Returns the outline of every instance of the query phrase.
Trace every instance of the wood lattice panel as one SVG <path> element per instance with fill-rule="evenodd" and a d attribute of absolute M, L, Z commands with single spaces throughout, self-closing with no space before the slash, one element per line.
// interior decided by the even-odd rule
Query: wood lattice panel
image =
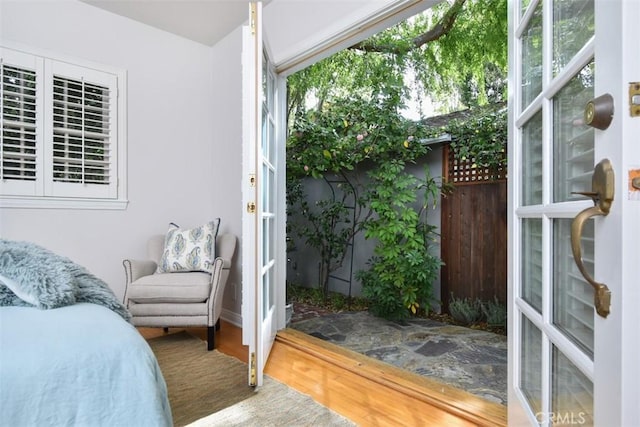
<path fill-rule="evenodd" d="M 478 167 L 475 163 L 473 159 L 460 160 L 455 158 L 455 153 L 449 146 L 445 146 L 444 150 L 446 172 L 444 175 L 449 183 L 454 184 L 466 184 L 502 181 L 506 180 L 507 176 L 507 172 L 506 167 L 500 167 L 496 169 L 482 167 Z M 503 152 L 502 157 L 506 156 Z"/>

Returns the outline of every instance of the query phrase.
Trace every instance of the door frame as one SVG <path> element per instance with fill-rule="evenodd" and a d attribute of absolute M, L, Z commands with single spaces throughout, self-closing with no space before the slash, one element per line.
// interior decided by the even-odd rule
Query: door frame
<path fill-rule="evenodd" d="M 633 191 L 630 175 L 632 171 L 640 171 L 640 145 L 637 140 L 640 133 L 640 117 L 631 117 L 630 82 L 640 82 L 640 57 L 638 50 L 636 29 L 640 18 L 640 2 L 636 0 L 596 1 L 596 29 L 605 28 L 606 37 L 596 40 L 596 52 L 604 54 L 598 65 L 616 78 L 603 82 L 596 81 L 596 96 L 608 92 L 615 98 L 614 115 L 610 128 L 602 132 L 602 138 L 596 147 L 596 159 L 608 157 L 614 166 L 615 174 L 615 196 L 610 215 L 613 221 L 601 221 L 601 228 L 596 230 L 596 239 L 608 239 L 610 247 L 596 247 L 597 263 L 594 278 L 610 286 L 612 294 L 611 313 L 606 319 L 596 315 L 596 327 L 602 327 L 603 333 L 596 337 L 596 345 L 610 350 L 606 357 L 595 362 L 614 366 L 614 376 L 609 372 L 596 366 L 594 380 L 607 385 L 596 392 L 595 399 L 606 402 L 596 414 L 596 425 L 634 425 L 638 423 L 638 413 L 640 406 L 640 395 L 637 391 L 637 385 L 640 380 L 640 343 L 638 339 L 637 328 L 640 323 L 640 288 L 638 284 L 640 260 L 640 251 L 637 240 L 640 235 L 640 190 Z"/>

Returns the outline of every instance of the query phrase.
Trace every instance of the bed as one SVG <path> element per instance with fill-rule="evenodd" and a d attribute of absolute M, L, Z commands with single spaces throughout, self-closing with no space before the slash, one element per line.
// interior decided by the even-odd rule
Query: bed
<path fill-rule="evenodd" d="M 0 240 L 0 425 L 23 426 L 62 425 L 95 426 L 171 426 L 172 420 L 165 382 L 155 356 L 146 342 L 128 320 L 130 315 L 105 284 L 80 266 L 34 245 Z"/>

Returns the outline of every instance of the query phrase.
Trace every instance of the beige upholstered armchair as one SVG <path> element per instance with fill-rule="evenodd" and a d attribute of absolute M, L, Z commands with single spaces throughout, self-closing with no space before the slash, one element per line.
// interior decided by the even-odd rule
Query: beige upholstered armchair
<path fill-rule="evenodd" d="M 202 272 L 180 272 L 156 273 L 157 266 L 161 259 L 164 247 L 164 235 L 150 237 L 147 248 L 149 260 L 133 260 L 127 259 L 123 261 L 126 275 L 126 285 L 124 303 L 131 313 L 133 324 L 137 326 L 166 328 L 173 327 L 207 327 L 208 350 L 214 350 L 215 330 L 219 330 L 223 295 L 236 245 L 236 236 L 229 234 L 221 234 L 216 237 L 215 259 L 213 263 L 212 273 Z"/>

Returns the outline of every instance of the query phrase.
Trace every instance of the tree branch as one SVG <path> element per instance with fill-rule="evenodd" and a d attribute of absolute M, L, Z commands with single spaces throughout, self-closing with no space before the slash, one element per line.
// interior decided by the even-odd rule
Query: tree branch
<path fill-rule="evenodd" d="M 437 23 L 436 23 L 428 30 L 412 39 L 409 46 L 399 46 L 395 44 L 376 44 L 366 41 L 360 42 L 350 47 L 350 49 L 358 50 L 366 52 L 387 53 L 396 55 L 403 54 L 440 38 L 447 34 L 452 28 L 466 1 L 467 0 L 455 0 L 454 2 Z"/>

